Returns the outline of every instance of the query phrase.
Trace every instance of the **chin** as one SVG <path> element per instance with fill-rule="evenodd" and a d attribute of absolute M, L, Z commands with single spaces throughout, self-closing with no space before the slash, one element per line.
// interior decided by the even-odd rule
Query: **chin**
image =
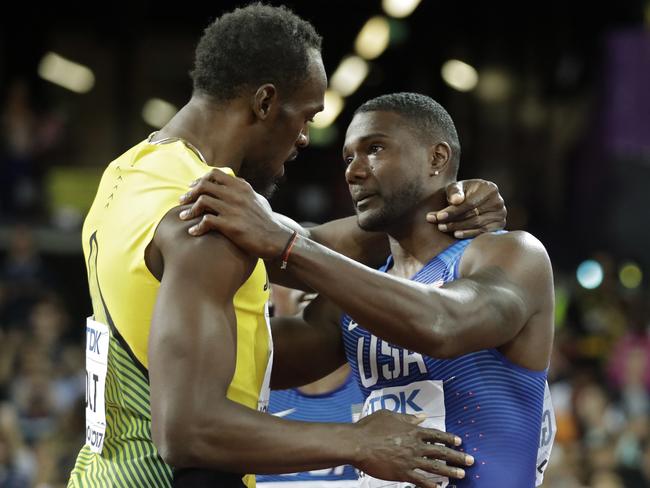
<path fill-rule="evenodd" d="M 267 199 L 271 199 L 278 189 L 278 185 L 277 182 L 271 182 L 264 188 L 259 191 L 259 193 Z"/>
<path fill-rule="evenodd" d="M 283 178 L 282 172 L 274 175 L 260 173 L 259 171 L 253 174 L 249 175 L 242 171 L 241 170 L 239 176 L 246 180 L 256 192 L 268 199 L 273 195 L 278 188 L 278 184 Z"/>
<path fill-rule="evenodd" d="M 362 229 L 366 231 L 373 232 L 379 232 L 384 230 L 386 226 L 386 222 L 381 213 L 364 212 L 360 213 L 357 213 L 357 220 L 358 226 Z"/>

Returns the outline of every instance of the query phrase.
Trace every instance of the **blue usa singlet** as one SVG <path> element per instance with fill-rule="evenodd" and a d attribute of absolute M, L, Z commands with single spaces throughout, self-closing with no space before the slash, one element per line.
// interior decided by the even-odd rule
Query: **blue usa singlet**
<path fill-rule="evenodd" d="M 466 469 L 466 477 L 461 480 L 438 479 L 442 486 L 461 488 L 534 488 L 539 469 L 538 451 L 549 451 L 552 444 L 554 424 L 542 429 L 542 417 L 553 416 L 548 396 L 549 413 L 544 411 L 547 372 L 530 370 L 514 364 L 495 349 L 488 349 L 445 360 L 431 358 L 395 345 L 376 337 L 345 314 L 341 322 L 346 354 L 366 398 L 363 415 L 367 415 L 381 408 L 404 413 L 426 415 L 425 425 L 447 431 L 462 437 L 461 449 L 475 457 L 474 465 Z M 412 277 L 413 281 L 440 286 L 457 278 L 460 260 L 471 239 L 456 242 L 434 258 Z M 362 486 L 375 488 L 399 485 L 362 475 Z M 385 272 L 393 265 L 392 256 L 380 270 Z"/>

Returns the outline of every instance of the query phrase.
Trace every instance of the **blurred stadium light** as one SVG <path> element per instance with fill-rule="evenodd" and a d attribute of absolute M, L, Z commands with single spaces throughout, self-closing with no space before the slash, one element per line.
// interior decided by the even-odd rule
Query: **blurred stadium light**
<path fill-rule="evenodd" d="M 451 87 L 462 92 L 467 92 L 472 90 L 477 86 L 479 79 L 476 69 L 472 66 L 462 61 L 454 59 L 450 59 L 444 63 L 441 70 L 441 74 L 444 81 Z"/>
<path fill-rule="evenodd" d="M 586 260 L 579 265 L 578 267 L 576 276 L 579 283 L 583 288 L 590 289 L 598 288 L 601 284 L 604 276 L 603 269 L 600 263 L 594 260 Z"/>
<path fill-rule="evenodd" d="M 325 94 L 324 101 L 324 110 L 316 115 L 314 119 L 313 126 L 320 129 L 330 126 L 342 111 L 345 103 L 340 94 L 335 91 L 328 89 Z"/>
<path fill-rule="evenodd" d="M 404 18 L 412 14 L 419 4 L 421 0 L 383 0 L 382 5 L 384 12 L 388 15 L 392 17 L 399 18 Z"/>
<path fill-rule="evenodd" d="M 360 56 L 367 60 L 371 60 L 377 58 L 385 51 L 389 44 L 390 38 L 390 26 L 388 20 L 382 16 L 374 16 L 365 23 L 358 35 L 355 42 L 355 50 Z"/>
<path fill-rule="evenodd" d="M 87 67 L 63 57 L 53 52 L 49 52 L 44 55 L 39 64 L 38 69 L 38 73 L 41 78 L 74 92 L 82 94 L 88 92 L 93 88 L 95 81 L 95 77 L 92 71 Z"/>
<path fill-rule="evenodd" d="M 630 289 L 634 289 L 638 288 L 641 284 L 643 277 L 642 271 L 636 263 L 628 262 L 623 264 L 620 268 L 619 273 L 619 278 L 622 285 L 626 288 Z"/>
<path fill-rule="evenodd" d="M 157 128 L 161 128 L 177 113 L 178 109 L 172 104 L 159 98 L 152 98 L 145 103 L 142 112 L 142 116 L 145 122 L 151 126 Z"/>
<path fill-rule="evenodd" d="M 330 87 L 344 97 L 349 96 L 356 91 L 366 78 L 369 70 L 368 64 L 365 60 L 358 56 L 350 56 L 343 59 L 338 67 L 331 77 L 330 83 Z"/>

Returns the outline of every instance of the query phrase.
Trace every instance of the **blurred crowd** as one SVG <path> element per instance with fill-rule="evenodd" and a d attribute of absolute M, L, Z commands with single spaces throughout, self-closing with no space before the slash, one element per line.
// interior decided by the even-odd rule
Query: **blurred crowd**
<path fill-rule="evenodd" d="M 633 488 L 650 486 L 650 302 L 647 290 L 627 290 L 622 287 L 612 266 L 606 266 L 604 280 L 599 288 L 591 290 L 580 288 L 573 276 L 556 272 L 556 337 L 549 379 L 558 428 L 555 447 L 544 486 L 553 487 Z"/>
<path fill-rule="evenodd" d="M 556 442 L 544 485 L 550 488 L 638 488 L 650 486 L 650 429 L 648 423 L 650 408 L 650 307 L 647 292 L 641 289 L 628 290 L 621 287 L 613 270 L 606 267 L 602 285 L 593 291 L 580 288 L 573 275 L 556 270 L 557 326 L 554 357 L 549 378 L 558 425 Z M 71 316 L 82 316 L 87 310 L 67 310 L 62 296 L 67 277 L 57 275 L 48 269 L 48 259 L 38 251 L 29 227 L 18 227 L 13 230 L 9 248 L 0 268 L 0 488 L 64 486 L 77 452 L 83 441 L 85 388 L 83 346 L 83 324 L 72 323 Z"/>
<path fill-rule="evenodd" d="M 8 488 L 64 486 L 77 452 L 83 441 L 85 380 L 83 337 L 83 327 L 79 324 L 72 324 L 60 291 L 66 285 L 64 277 L 54 275 L 48 271 L 47 263 L 36 248 L 31 231 L 26 226 L 14 230 L 8 251 L 0 268 L 0 487 Z"/>

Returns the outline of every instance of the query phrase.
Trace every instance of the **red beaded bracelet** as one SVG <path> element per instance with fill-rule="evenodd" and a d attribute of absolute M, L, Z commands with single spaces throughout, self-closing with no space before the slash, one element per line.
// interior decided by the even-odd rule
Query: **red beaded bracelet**
<path fill-rule="evenodd" d="M 296 241 L 298 236 L 298 231 L 294 231 L 283 251 L 281 257 L 281 264 L 280 269 L 286 269 L 287 267 L 289 256 Z"/>

